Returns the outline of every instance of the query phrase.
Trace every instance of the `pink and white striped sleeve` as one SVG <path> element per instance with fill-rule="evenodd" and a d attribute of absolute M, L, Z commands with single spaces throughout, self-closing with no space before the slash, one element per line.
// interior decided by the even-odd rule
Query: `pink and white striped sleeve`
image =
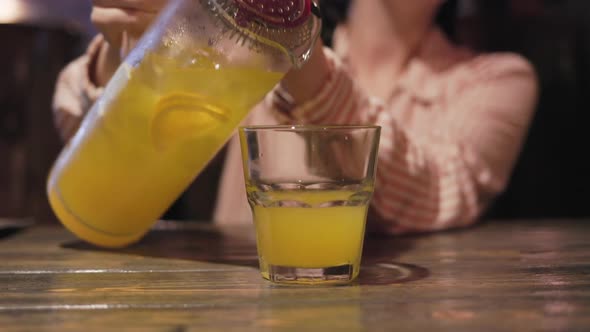
<path fill-rule="evenodd" d="M 535 107 L 537 98 L 537 86 L 534 71 L 527 61 L 515 55 L 501 54 L 478 57 L 466 64 L 470 79 L 453 85 L 457 87 L 446 98 L 445 113 L 423 131 L 416 130 L 409 132 L 392 115 L 393 109 L 362 94 L 344 68 L 329 54 L 333 74 L 315 97 L 302 105 L 290 106 L 284 92 L 279 89 L 275 91 L 271 104 L 280 121 L 286 123 L 339 124 L 376 124 L 382 126 L 382 132 L 377 171 L 377 180 L 372 206 L 377 215 L 376 223 L 371 226 L 381 231 L 392 233 L 423 232 L 463 226 L 473 223 L 496 195 L 504 189 L 518 155 Z"/>

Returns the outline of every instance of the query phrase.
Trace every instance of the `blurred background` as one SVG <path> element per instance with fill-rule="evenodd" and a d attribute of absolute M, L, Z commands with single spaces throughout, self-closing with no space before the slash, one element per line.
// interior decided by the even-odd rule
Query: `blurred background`
<path fill-rule="evenodd" d="M 85 45 L 94 33 L 89 21 L 91 4 L 89 0 L 0 0 L 0 180 L 0 218 L 13 217 L 23 218 L 32 217 L 42 220 L 48 221 L 53 219 L 45 194 L 45 180 L 49 169 L 62 145 L 52 125 L 51 103 L 55 80 L 63 66 L 84 51 Z"/>
<path fill-rule="evenodd" d="M 590 55 L 590 0 L 458 0 L 455 5 L 452 20 L 453 35 L 458 42 L 482 51 L 511 51 L 521 54 L 534 64 L 540 79 L 541 96 L 535 118 L 508 189 L 488 211 L 488 218 L 590 217 L 590 159 L 587 155 L 587 146 L 590 141 Z M 50 167 L 62 145 L 52 124 L 51 103 L 55 80 L 63 67 L 84 51 L 89 40 L 95 33 L 89 21 L 91 0 L 0 0 L 0 184 L 0 218 L 34 218 L 40 222 L 55 222 L 45 196 L 45 180 Z M 197 180 L 197 186 L 211 188 L 200 193 L 208 193 L 207 198 L 188 191 L 166 215 L 171 218 L 205 220 L 210 218 L 222 156 L 218 156 Z M 324 11 L 325 29 L 322 37 L 329 43 L 331 27 L 343 17 L 342 6 L 323 6 L 332 9 Z M 335 4 L 341 0 L 324 0 Z"/>

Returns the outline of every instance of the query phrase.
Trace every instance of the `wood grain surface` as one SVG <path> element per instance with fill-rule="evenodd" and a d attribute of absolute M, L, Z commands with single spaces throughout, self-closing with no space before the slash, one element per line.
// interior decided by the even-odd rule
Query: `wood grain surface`
<path fill-rule="evenodd" d="M 218 229 L 198 223 L 166 223 L 133 247 L 117 250 L 102 250 L 79 241 L 60 226 L 33 226 L 17 232 L 1 233 L 0 242 L 0 330 L 82 330 L 132 329 L 162 331 L 269 331 L 273 330 L 372 331 L 419 331 L 442 330 L 467 331 L 590 331 L 590 222 L 586 220 L 524 220 L 519 221 L 486 222 L 472 228 L 435 234 L 399 237 L 371 236 L 366 239 L 361 275 L 358 281 L 346 287 L 277 286 L 262 279 L 258 273 L 254 237 L 251 228 Z"/>

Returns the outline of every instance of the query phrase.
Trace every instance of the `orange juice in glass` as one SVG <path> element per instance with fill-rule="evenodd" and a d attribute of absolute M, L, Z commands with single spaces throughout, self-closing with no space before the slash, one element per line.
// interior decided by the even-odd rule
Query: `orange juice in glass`
<path fill-rule="evenodd" d="M 355 279 L 359 274 L 366 218 L 374 184 L 374 175 L 380 128 L 373 126 L 254 126 L 241 128 L 240 132 L 247 196 L 254 217 L 261 274 L 265 278 L 278 283 L 346 283 Z"/>

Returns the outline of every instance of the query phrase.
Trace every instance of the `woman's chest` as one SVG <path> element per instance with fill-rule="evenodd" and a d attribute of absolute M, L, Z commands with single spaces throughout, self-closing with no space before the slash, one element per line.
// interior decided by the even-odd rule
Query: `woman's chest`
<path fill-rule="evenodd" d="M 391 119 L 395 121 L 397 125 L 411 135 L 416 134 L 421 137 L 424 134 L 434 134 L 441 128 L 450 116 L 450 111 L 448 107 L 447 100 L 442 90 L 427 96 L 421 93 L 403 86 L 396 86 L 391 92 L 383 101 L 385 111 L 389 113 Z"/>

